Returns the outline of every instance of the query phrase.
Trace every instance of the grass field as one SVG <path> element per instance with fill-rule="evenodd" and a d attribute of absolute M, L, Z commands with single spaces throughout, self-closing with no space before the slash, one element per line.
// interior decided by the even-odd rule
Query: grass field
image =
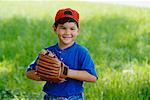
<path fill-rule="evenodd" d="M 149 100 L 150 98 L 150 30 L 150 9 L 123 6 L 115 5 L 108 5 L 99 3 L 77 2 L 60 2 L 56 1 L 42 2 L 24 2 L 5 2 L 0 1 L 0 100 L 27 100 L 41 100 L 44 93 L 41 90 L 44 82 L 37 82 L 26 78 L 25 73 L 27 66 L 34 60 L 38 53 L 42 49 L 57 42 L 56 37 L 51 27 L 53 23 L 55 13 L 59 8 L 70 7 L 76 9 L 80 12 L 80 23 L 81 31 L 76 42 L 87 47 L 95 63 L 97 72 L 99 77 L 98 81 L 95 83 L 85 83 L 85 100 Z"/>

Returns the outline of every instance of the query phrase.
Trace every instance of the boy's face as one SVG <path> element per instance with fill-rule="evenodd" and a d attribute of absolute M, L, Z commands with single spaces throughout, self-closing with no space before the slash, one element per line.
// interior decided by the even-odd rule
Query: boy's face
<path fill-rule="evenodd" d="M 58 25 L 55 31 L 58 37 L 59 41 L 59 45 L 63 47 L 63 46 L 66 47 L 64 46 L 69 46 L 73 44 L 76 38 L 79 33 L 79 30 L 75 22 L 67 22 L 63 24 L 58 24 Z"/>

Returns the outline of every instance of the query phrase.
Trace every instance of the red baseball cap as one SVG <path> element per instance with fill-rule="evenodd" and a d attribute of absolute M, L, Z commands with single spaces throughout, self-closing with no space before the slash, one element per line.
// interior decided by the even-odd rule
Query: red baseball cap
<path fill-rule="evenodd" d="M 74 19 L 78 24 L 79 20 L 79 13 L 77 11 L 70 8 L 66 8 L 64 9 L 60 9 L 56 14 L 55 18 L 55 22 L 56 22 L 60 19 L 66 17 Z"/>

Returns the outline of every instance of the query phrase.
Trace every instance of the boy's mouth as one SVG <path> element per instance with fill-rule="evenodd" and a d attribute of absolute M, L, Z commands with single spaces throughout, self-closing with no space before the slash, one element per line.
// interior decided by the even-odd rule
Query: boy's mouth
<path fill-rule="evenodd" d="M 64 38 L 72 38 L 72 36 L 61 36 Z"/>

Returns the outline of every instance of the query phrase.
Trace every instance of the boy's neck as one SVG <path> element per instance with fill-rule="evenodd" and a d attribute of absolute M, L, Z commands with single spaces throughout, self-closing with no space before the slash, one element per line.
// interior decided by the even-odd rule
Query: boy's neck
<path fill-rule="evenodd" d="M 59 48 L 63 50 L 73 45 L 75 43 L 73 42 L 68 45 L 66 45 L 59 43 L 58 44 Z"/>

